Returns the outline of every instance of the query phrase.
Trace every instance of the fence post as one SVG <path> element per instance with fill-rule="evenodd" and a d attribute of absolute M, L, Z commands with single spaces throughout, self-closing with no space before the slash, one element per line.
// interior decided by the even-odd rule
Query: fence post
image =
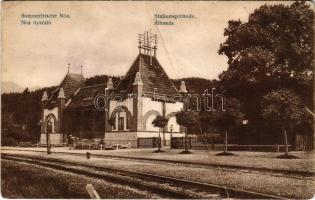
<path fill-rule="evenodd" d="M 94 188 L 92 184 L 87 184 L 86 187 L 86 189 L 91 199 L 100 199 L 100 197 Z"/>

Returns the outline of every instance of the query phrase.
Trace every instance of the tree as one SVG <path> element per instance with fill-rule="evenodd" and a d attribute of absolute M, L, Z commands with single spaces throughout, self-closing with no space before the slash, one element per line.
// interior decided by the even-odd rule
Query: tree
<path fill-rule="evenodd" d="M 236 78 L 237 75 L 249 85 L 263 83 L 267 80 L 271 81 L 275 81 L 281 78 L 287 78 L 292 75 L 301 75 L 304 73 L 312 73 L 313 69 L 314 33 L 313 25 L 314 13 L 305 2 L 296 2 L 289 6 L 278 5 L 270 6 L 266 5 L 262 6 L 249 16 L 248 22 L 244 23 L 240 21 L 229 21 L 229 27 L 225 29 L 224 35 L 229 38 L 220 46 L 219 53 L 224 54 L 228 57 L 229 69 L 225 76 L 231 76 L 226 78 Z M 298 76 L 297 78 L 303 79 L 303 76 Z"/>
<path fill-rule="evenodd" d="M 17 141 L 38 142 L 40 137 L 40 127 L 39 123 L 41 116 L 41 100 L 42 94 L 44 90 L 50 93 L 57 88 L 55 87 L 50 87 L 48 88 L 44 88 L 33 91 L 30 91 L 26 88 L 23 93 L 15 93 L 1 94 L 1 110 L 2 116 L 9 116 L 10 123 L 5 125 L 6 126 L 1 126 L 1 131 L 3 132 L 10 131 L 2 135 L 3 142 L 7 138 L 12 138 Z"/>
<path fill-rule="evenodd" d="M 307 113 L 303 105 L 301 98 L 291 90 L 287 89 L 276 90 L 272 91 L 264 96 L 261 106 L 262 108 L 262 115 L 264 119 L 267 123 L 271 123 L 281 128 L 284 136 L 285 149 L 285 153 L 284 158 L 290 158 L 288 153 L 287 136 L 287 129 L 301 124 L 305 124 L 305 122 L 312 121 L 311 115 Z"/>
<path fill-rule="evenodd" d="M 227 56 L 229 66 L 227 70 L 221 73 L 219 77 L 226 91 L 226 94 L 233 96 L 239 99 L 245 107 L 243 109 L 251 122 L 258 125 L 261 121 L 259 102 L 265 94 L 278 89 L 285 88 L 289 88 L 302 97 L 304 104 L 311 109 L 313 109 L 313 90 L 314 42 L 314 13 L 309 4 L 305 2 L 294 2 L 291 6 L 277 5 L 266 5 L 262 6 L 249 15 L 248 22 L 234 21 L 229 21 L 229 26 L 225 29 L 224 34 L 227 38 L 225 42 L 220 45 L 219 54 Z"/>
<path fill-rule="evenodd" d="M 161 149 L 161 142 L 160 129 L 163 129 L 164 132 L 164 129 L 168 122 L 168 119 L 162 116 L 158 115 L 152 122 L 152 125 L 153 123 L 154 127 L 158 127 L 159 129 L 159 141 L 158 150 L 154 152 L 164 152 Z"/>
<path fill-rule="evenodd" d="M 231 153 L 228 153 L 227 145 L 228 141 L 228 132 L 240 125 L 241 125 L 244 115 L 241 111 L 240 104 L 239 100 L 238 100 L 234 98 L 233 98 L 226 99 L 225 107 L 224 110 L 217 110 L 213 112 L 213 117 L 210 118 L 210 123 L 214 124 L 214 126 L 225 133 L 224 146 L 224 152 L 222 153 L 217 154 L 219 155 L 231 155 Z"/>
<path fill-rule="evenodd" d="M 188 154 L 192 152 L 188 151 L 187 142 L 188 137 L 187 134 L 187 129 L 193 127 L 195 125 L 197 118 L 196 112 L 186 111 L 181 111 L 177 113 L 176 114 L 176 120 L 179 125 L 184 126 L 186 130 L 185 131 L 185 140 L 184 144 L 185 146 L 185 150 L 182 152 L 180 153 L 186 154 L 186 153 Z"/>
<path fill-rule="evenodd" d="M 213 123 L 214 119 L 214 114 L 212 112 L 208 111 L 200 111 L 198 114 L 198 118 L 197 123 L 196 123 L 200 132 L 200 134 L 204 144 L 208 147 L 207 144 L 207 134 L 209 130 L 210 129 L 214 127 Z"/>

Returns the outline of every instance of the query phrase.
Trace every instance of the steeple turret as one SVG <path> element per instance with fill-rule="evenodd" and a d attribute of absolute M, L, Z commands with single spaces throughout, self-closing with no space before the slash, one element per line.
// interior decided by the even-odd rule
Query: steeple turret
<path fill-rule="evenodd" d="M 113 90 L 114 89 L 113 82 L 111 77 L 109 77 L 107 83 L 107 90 Z"/>

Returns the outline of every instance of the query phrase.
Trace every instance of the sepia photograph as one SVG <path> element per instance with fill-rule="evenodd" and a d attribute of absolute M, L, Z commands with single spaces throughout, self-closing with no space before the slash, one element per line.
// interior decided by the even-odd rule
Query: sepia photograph
<path fill-rule="evenodd" d="M 5 199 L 313 199 L 315 192 L 315 177 L 314 38 L 314 2 L 310 1 L 3 1 L 1 8 L 1 197 Z"/>

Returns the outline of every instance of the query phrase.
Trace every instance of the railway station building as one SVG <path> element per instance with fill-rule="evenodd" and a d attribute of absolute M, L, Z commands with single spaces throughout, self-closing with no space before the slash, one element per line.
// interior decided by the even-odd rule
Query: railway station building
<path fill-rule="evenodd" d="M 139 53 L 123 78 L 117 83 L 113 83 L 112 79 L 108 78 L 104 84 L 95 85 L 89 86 L 85 85 L 85 79 L 82 74 L 77 74 L 68 72 L 55 90 L 49 94 L 44 92 L 42 99 L 41 133 L 40 144 L 46 144 L 48 140 L 45 136 L 49 135 L 49 140 L 51 144 L 57 145 L 66 143 L 69 135 L 79 138 L 81 140 L 88 140 L 99 141 L 103 139 L 106 144 L 114 145 L 117 144 L 124 145 L 128 144 L 132 147 L 138 147 L 139 138 L 149 138 L 158 137 L 159 133 L 159 128 L 153 126 L 152 121 L 159 115 L 166 117 L 168 119 L 168 123 L 164 130 L 165 134 L 160 137 L 165 140 L 168 145 L 171 136 L 183 136 L 184 134 L 181 127 L 177 124 L 175 114 L 183 108 L 183 104 L 179 90 L 185 90 L 185 85 L 177 89 L 159 62 L 156 55 L 157 48 L 147 43 L 152 36 L 147 33 L 139 36 Z"/>

